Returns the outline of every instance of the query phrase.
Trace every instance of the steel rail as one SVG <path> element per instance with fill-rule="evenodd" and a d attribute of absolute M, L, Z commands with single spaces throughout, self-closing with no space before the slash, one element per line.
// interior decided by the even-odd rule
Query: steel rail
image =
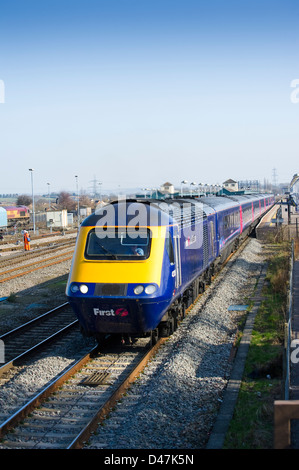
<path fill-rule="evenodd" d="M 5 256 L 5 257 L 0 259 L 0 267 L 3 266 L 5 267 L 6 264 L 17 264 L 23 258 L 29 257 L 34 259 L 35 258 L 42 255 L 61 250 L 61 249 L 70 247 L 75 246 L 76 241 L 72 240 L 68 241 L 62 243 L 52 244 L 42 247 L 35 247 L 29 251 L 22 251 L 19 253 L 14 254 Z M 0 248 L 0 254 L 1 252 L 1 246 Z"/>
<path fill-rule="evenodd" d="M 83 365 L 87 363 L 92 357 L 93 354 L 97 352 L 98 346 L 90 350 L 85 356 L 80 359 L 74 364 L 72 364 L 69 368 L 54 379 L 42 390 L 38 393 L 23 406 L 12 415 L 3 422 L 0 426 L 0 438 L 2 438 L 10 429 L 14 427 L 23 419 L 33 410 L 37 407 L 45 400 L 54 392 L 75 373 L 81 369 Z"/>
<path fill-rule="evenodd" d="M 55 243 L 55 240 L 51 241 L 47 240 L 49 241 L 36 240 L 37 243 L 32 243 L 31 241 L 32 250 L 30 251 L 33 251 L 37 249 L 40 249 L 40 247 L 44 247 L 49 246 L 50 243 L 56 246 L 58 246 L 62 244 L 60 243 Z M 22 252 L 24 249 L 22 245 L 22 243 L 18 244 L 20 245 L 14 245 L 9 247 L 1 248 L 0 246 L 0 253 L 9 252 Z M 35 241 L 34 239 L 33 242 Z M 35 247 L 36 245 L 36 249 Z"/>
<path fill-rule="evenodd" d="M 113 407 L 127 389 L 135 380 L 150 359 L 168 338 L 162 338 L 149 350 L 147 350 L 138 363 L 130 373 L 122 382 L 114 393 L 106 401 L 92 417 L 78 434 L 65 449 L 77 449 L 82 447 L 85 441 L 89 438 L 91 434 L 101 421 L 105 419 Z M 73 376 L 82 369 L 82 367 L 88 363 L 99 350 L 98 344 L 74 364 L 68 367 L 69 368 L 54 379 L 42 390 L 33 397 L 24 405 L 0 425 L 0 438 L 3 438 L 4 435 L 30 414 L 33 410 L 39 406 L 52 394 Z"/>
<path fill-rule="evenodd" d="M 4 364 L 0 369 L 0 377 L 6 372 L 13 367 L 17 365 L 20 360 L 24 359 L 28 356 L 34 352 L 35 352 L 63 334 L 78 324 L 78 320 L 74 320 L 73 322 L 67 325 L 58 331 L 49 336 L 45 339 L 28 349 L 14 358 L 10 361 Z"/>
<path fill-rule="evenodd" d="M 0 280 L 0 283 L 3 283 L 12 279 L 28 274 L 37 270 L 43 269 L 50 266 L 61 263 L 64 261 L 66 261 L 72 259 L 72 256 L 68 256 L 68 257 L 61 259 L 57 261 L 46 264 L 42 266 L 37 267 L 23 272 L 7 278 L 3 279 Z"/>
<path fill-rule="evenodd" d="M 73 440 L 66 449 L 78 449 L 83 447 L 84 443 L 88 440 L 90 436 L 97 428 L 101 421 L 103 421 L 110 412 L 117 402 L 125 392 L 136 379 L 140 373 L 144 368 L 148 362 L 157 352 L 157 351 L 161 346 L 168 338 L 160 338 L 157 342 L 151 349 L 147 351 L 133 370 L 123 381 L 116 390 L 99 409 L 82 430 Z"/>
<path fill-rule="evenodd" d="M 20 361 L 43 347 L 55 339 L 56 339 L 74 326 L 78 324 L 78 320 L 74 320 L 74 321 L 65 326 L 43 340 L 37 343 L 21 353 L 16 356 L 12 359 L 4 363 L 0 368 L 0 377 L 6 372 L 13 367 L 17 365 Z M 31 327 L 38 324 L 52 315 L 57 313 L 68 305 L 68 302 L 65 303 L 22 325 L 14 329 L 9 331 L 1 336 L 0 339 L 4 344 L 7 339 L 21 333 L 23 331 L 27 331 Z"/>
<path fill-rule="evenodd" d="M 20 332 L 24 329 L 24 330 L 36 323 L 36 324 L 41 321 L 46 317 L 51 315 L 59 311 L 65 307 L 70 303 L 66 302 L 37 317 L 7 332 L 0 336 L 0 340 L 5 340 L 10 336 Z"/>
<path fill-rule="evenodd" d="M 43 263 L 46 261 L 59 258 L 66 255 L 71 255 L 73 254 L 73 250 L 72 252 L 62 253 L 58 254 L 54 256 L 47 257 L 46 259 L 38 260 L 40 261 L 35 261 L 26 265 L 21 266 L 12 268 L 8 270 L 0 272 L 0 276 L 7 274 L 8 274 L 17 270 L 25 269 L 29 267 L 34 266 L 38 264 Z M 1 265 L 0 267 L 1 269 Z"/>

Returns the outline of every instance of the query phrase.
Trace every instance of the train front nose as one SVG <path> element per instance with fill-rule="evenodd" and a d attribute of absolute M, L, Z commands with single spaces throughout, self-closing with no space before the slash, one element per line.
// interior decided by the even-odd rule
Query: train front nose
<path fill-rule="evenodd" d="M 89 226 L 88 218 L 80 229 L 67 287 L 66 294 L 71 305 L 82 327 L 88 334 L 95 335 L 104 333 L 111 334 L 127 334 L 136 335 L 149 332 L 156 327 L 165 309 L 165 300 L 161 304 L 161 279 L 166 227 L 160 227 L 142 228 L 134 237 L 132 231 L 126 227 L 110 227 L 102 238 L 97 232 L 97 227 Z"/>
<path fill-rule="evenodd" d="M 136 335 L 149 332 L 156 327 L 163 315 L 169 300 L 163 297 L 163 289 L 154 283 L 142 284 L 131 283 L 131 284 L 105 284 L 83 283 L 71 282 L 67 287 L 66 293 L 68 300 L 76 315 L 83 329 L 87 335 L 96 335 L 104 333 L 109 334 L 125 334 Z"/>
<path fill-rule="evenodd" d="M 75 296 L 68 296 L 68 299 L 82 327 L 88 335 L 95 335 L 99 333 L 116 334 L 121 333 L 134 334 L 138 334 L 150 331 L 153 327 L 156 317 L 155 312 L 159 306 L 158 302 L 149 300 L 145 301 L 127 298 L 107 298 Z"/>

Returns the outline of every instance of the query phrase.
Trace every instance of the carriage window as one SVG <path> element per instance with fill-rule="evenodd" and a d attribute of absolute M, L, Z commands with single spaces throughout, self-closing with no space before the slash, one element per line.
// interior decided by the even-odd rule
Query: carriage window
<path fill-rule="evenodd" d="M 101 236 L 98 234 L 96 229 L 92 229 L 89 233 L 87 238 L 85 250 L 85 259 L 110 260 L 140 260 L 148 258 L 150 253 L 151 238 L 149 230 L 130 231 L 128 230 L 106 230 L 106 236 L 103 236 L 105 232 L 101 231 Z"/>
<path fill-rule="evenodd" d="M 175 263 L 174 262 L 174 254 L 172 240 L 170 235 L 168 232 L 168 236 L 166 238 L 166 248 L 169 258 L 171 264 Z"/>
<path fill-rule="evenodd" d="M 210 242 L 211 252 L 213 256 L 214 254 L 214 240 L 215 236 L 214 227 L 214 222 L 212 221 L 209 222 L 210 232 L 209 231 L 210 238 Z"/>

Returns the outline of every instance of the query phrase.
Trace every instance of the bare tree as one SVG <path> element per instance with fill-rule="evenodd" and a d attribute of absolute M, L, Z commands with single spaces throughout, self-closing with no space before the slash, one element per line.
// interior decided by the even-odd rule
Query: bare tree
<path fill-rule="evenodd" d="M 74 210 L 76 207 L 76 202 L 67 191 L 61 191 L 58 196 L 58 207 L 61 209 L 65 209 L 69 211 Z"/>
<path fill-rule="evenodd" d="M 32 198 L 30 196 L 24 195 L 19 195 L 17 199 L 16 204 L 19 205 L 28 206 L 32 204 Z"/>
<path fill-rule="evenodd" d="M 84 195 L 81 195 L 79 199 L 80 205 L 81 206 L 87 207 L 91 206 L 91 202 L 90 198 L 86 195 L 82 194 Z"/>

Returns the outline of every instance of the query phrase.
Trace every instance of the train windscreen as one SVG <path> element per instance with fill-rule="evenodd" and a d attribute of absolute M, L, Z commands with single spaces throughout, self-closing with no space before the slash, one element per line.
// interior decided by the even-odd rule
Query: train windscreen
<path fill-rule="evenodd" d="M 85 252 L 85 258 L 95 260 L 134 260 L 147 259 L 150 254 L 151 239 L 149 230 L 142 229 L 137 231 L 133 230 L 120 229 L 110 229 L 98 231 L 97 229 L 92 229 L 89 233 L 87 237 Z"/>

